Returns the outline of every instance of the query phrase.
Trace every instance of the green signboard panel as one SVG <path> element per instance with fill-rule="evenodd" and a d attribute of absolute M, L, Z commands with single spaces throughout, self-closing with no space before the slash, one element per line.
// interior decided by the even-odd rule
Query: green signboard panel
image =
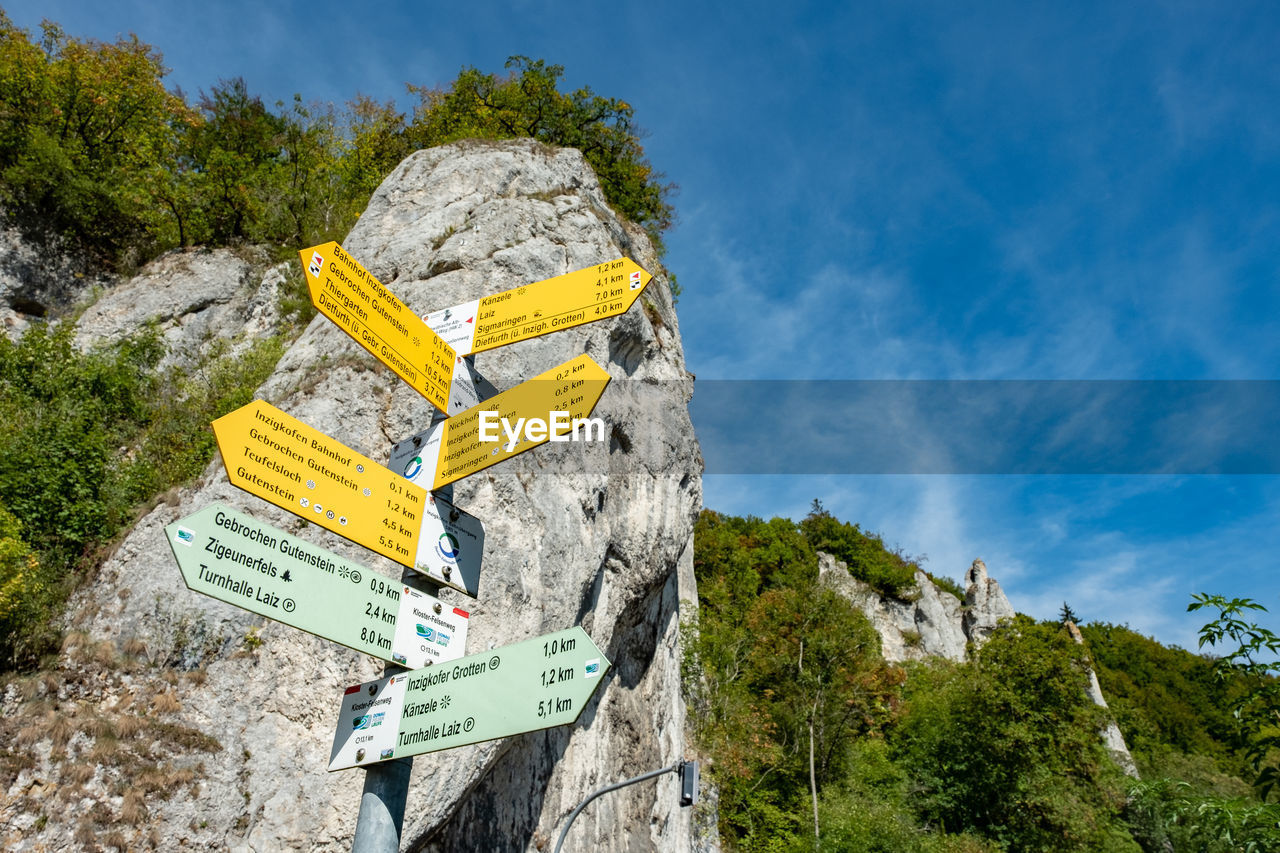
<path fill-rule="evenodd" d="M 581 627 L 575 627 L 449 663 L 349 687 L 344 696 L 328 769 L 332 771 L 461 746 L 575 722 L 611 664 Z"/>
<path fill-rule="evenodd" d="M 410 669 L 461 658 L 465 651 L 468 613 L 360 566 L 341 557 L 223 505 L 214 504 L 165 527 L 167 538 L 189 589 Z"/>

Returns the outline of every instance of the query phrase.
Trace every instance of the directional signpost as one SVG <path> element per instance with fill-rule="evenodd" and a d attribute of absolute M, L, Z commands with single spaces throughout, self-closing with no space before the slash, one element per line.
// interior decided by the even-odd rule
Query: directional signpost
<path fill-rule="evenodd" d="M 425 321 L 461 357 L 579 325 L 619 315 L 628 311 L 652 277 L 631 259 L 623 258 L 506 291 L 426 315 Z"/>
<path fill-rule="evenodd" d="M 474 392 L 466 382 L 452 382 L 459 355 L 413 312 L 335 242 L 331 242 L 299 251 L 311 297 L 316 308 L 439 409 L 446 412 L 460 411 L 475 404 Z"/>
<path fill-rule="evenodd" d="M 588 418 L 611 378 L 591 357 L 584 354 L 448 419 L 412 439 L 400 442 L 391 464 L 409 480 L 428 489 L 438 489 L 547 442 L 605 440 L 608 436 L 603 421 Z"/>
<path fill-rule="evenodd" d="M 432 403 L 447 418 L 393 448 L 390 470 L 263 401 L 255 401 L 214 421 L 213 428 L 231 484 L 433 579 L 476 596 L 484 542 L 483 525 L 453 505 L 447 485 L 547 442 L 609 439 L 604 421 L 590 417 L 611 377 L 584 354 L 500 394 L 475 371 L 469 355 L 629 311 L 652 277 L 626 258 L 493 295 L 419 318 L 334 241 L 300 251 L 309 291 L 317 309 Z M 346 690 L 328 769 L 369 767 L 353 850 L 397 848 L 410 762 L 383 762 L 576 722 L 611 665 L 581 626 L 463 658 L 469 614 L 225 506 L 214 504 L 167 526 L 167 540 L 191 589 L 410 669 Z"/>
<path fill-rule="evenodd" d="M 464 653 L 469 613 L 361 567 L 334 554 L 222 505 L 214 504 L 167 526 L 165 534 L 189 589 L 410 669 L 461 658 Z"/>
<path fill-rule="evenodd" d="M 343 699 L 329 767 L 333 771 L 460 746 L 575 722 L 611 664 L 581 627 L 575 627 L 484 653 L 467 656 L 449 664 L 385 678 L 348 688 Z"/>
<path fill-rule="evenodd" d="M 213 428 L 231 483 L 279 507 L 406 566 L 428 573 L 449 574 L 461 568 L 468 576 L 478 577 L 483 547 L 483 527 L 477 519 L 451 506 L 442 514 L 427 491 L 271 405 L 258 399 L 213 422 Z"/>

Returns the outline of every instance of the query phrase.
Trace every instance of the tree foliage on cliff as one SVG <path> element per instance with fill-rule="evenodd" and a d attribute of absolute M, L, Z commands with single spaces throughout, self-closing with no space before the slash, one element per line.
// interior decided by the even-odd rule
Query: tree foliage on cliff
<path fill-rule="evenodd" d="M 73 345 L 71 325 L 35 325 L 16 343 L 0 335 L 0 670 L 31 665 L 56 646 L 57 631 L 51 620 L 68 593 L 92 563 L 97 551 L 133 520 L 138 507 L 165 490 L 200 473 L 212 457 L 215 445 L 208 422 L 247 402 L 279 358 L 283 345 L 275 338 L 262 339 L 239 356 L 217 355 L 195 375 L 175 370 L 158 373 L 154 370 L 164 350 L 157 335 L 147 330 L 116 344 L 82 352 Z"/>
<path fill-rule="evenodd" d="M 1109 758 L 1099 735 L 1105 716 L 1087 695 L 1087 653 L 1058 625 L 1039 625 L 1021 616 L 1015 623 L 1001 629 L 965 664 L 937 663 L 916 669 L 906 683 L 904 712 L 890 739 L 915 793 L 914 805 L 924 821 L 950 831 L 970 831 L 998 842 L 1010 850 L 1138 850 L 1119 819 L 1125 801 L 1121 773 Z"/>
<path fill-rule="evenodd" d="M 157 165 L 173 164 L 182 129 L 196 118 L 180 97 L 167 91 L 161 82 L 164 71 L 159 54 L 134 36 L 111 44 L 69 38 L 56 24 L 45 22 L 39 42 L 33 42 L 0 11 L 0 199 L 11 215 L 40 224 L 111 257 L 148 240 L 148 232 L 162 226 L 163 214 L 145 188 Z"/>
<path fill-rule="evenodd" d="M 597 173 L 606 196 L 626 217 L 646 228 L 656 241 L 672 223 L 674 210 L 667 200 L 673 188 L 646 160 L 632 106 L 622 99 L 603 97 L 585 86 L 568 93 L 559 91 L 565 68 L 523 56 L 512 56 L 505 65 L 512 72 L 505 77 L 483 73 L 473 67 L 465 68 L 448 88 L 408 87 L 421 98 L 406 136 L 413 147 L 428 147 L 466 138 L 498 139 L 528 137 L 557 146 L 579 148 Z"/>
<path fill-rule="evenodd" d="M 879 728 L 894 700 L 901 672 L 880 659 L 878 638 L 867 619 L 846 600 L 818 584 L 815 552 L 797 525 L 786 519 L 731 518 L 704 510 L 695 529 L 695 563 L 700 603 L 698 621 L 688 632 L 686 675 L 697 738 L 716 755 L 716 779 L 720 789 L 721 829 L 743 850 L 769 850 L 786 841 L 804 837 L 812 777 L 819 790 L 845 775 L 851 740 Z"/>
<path fill-rule="evenodd" d="M 383 178 L 412 150 L 464 138 L 498 139 L 528 136 L 553 145 L 579 147 L 598 173 L 606 198 L 623 214 L 647 229 L 659 246 L 674 212 L 667 200 L 672 189 L 646 160 L 630 104 L 583 89 L 560 93 L 563 67 L 514 56 L 504 79 L 466 67 L 449 87 L 409 86 L 419 100 L 410 123 L 394 107 L 357 94 L 343 109 L 306 105 L 300 96 L 270 108 L 239 78 L 219 81 L 190 104 L 182 92 L 166 90 L 161 53 L 134 36 L 111 43 L 71 37 L 49 21 L 35 40 L 0 11 L 0 203 L 14 222 L 60 236 L 107 263 L 136 264 L 174 246 L 260 242 L 291 248 L 342 237 Z"/>
<path fill-rule="evenodd" d="M 1224 773 L 1239 774 L 1243 769 L 1239 740 L 1230 708 L 1234 698 L 1246 688 L 1242 679 L 1218 680 L 1213 659 L 1174 647 L 1167 647 L 1124 626 L 1095 622 L 1080 627 L 1091 653 L 1100 684 L 1125 738 L 1141 768 L 1156 770 L 1173 754 L 1201 756 Z"/>

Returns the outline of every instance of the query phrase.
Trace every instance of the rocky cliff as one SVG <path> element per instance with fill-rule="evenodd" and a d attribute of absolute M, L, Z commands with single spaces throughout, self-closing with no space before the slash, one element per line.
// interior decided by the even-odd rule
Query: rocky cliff
<path fill-rule="evenodd" d="M 843 594 L 867 616 L 881 637 L 883 656 L 891 662 L 939 657 L 957 661 L 964 661 L 968 642 L 980 646 L 1000 622 L 1015 617 L 1015 611 L 996 580 L 989 577 L 983 560 L 975 559 L 966 573 L 966 594 L 963 602 L 931 581 L 923 571 L 916 570 L 914 587 L 901 597 L 884 596 L 869 585 L 850 576 L 846 565 L 829 554 L 819 552 L 819 579 Z"/>
<path fill-rule="evenodd" d="M 567 812 L 596 787 L 680 760 L 688 751 L 679 681 L 679 599 L 692 591 L 692 526 L 701 504 L 701 459 L 686 410 L 693 379 L 686 371 L 668 284 L 646 235 L 613 214 L 581 155 L 528 142 L 458 144 L 415 153 L 388 177 L 342 246 L 414 310 L 424 313 L 626 255 L 656 274 L 641 300 L 624 316 L 479 355 L 475 366 L 501 389 L 586 352 L 613 376 L 596 412 L 611 429 L 604 443 L 546 445 L 455 484 L 454 501 L 485 524 L 486 544 L 478 600 L 446 590 L 440 596 L 472 612 L 468 651 L 482 651 L 579 623 L 615 664 L 576 724 L 416 758 L 403 837 L 408 850 L 549 850 Z M 342 689 L 380 674 L 379 662 L 186 590 L 164 539 L 163 526 L 218 500 L 396 578 L 400 568 L 230 487 L 220 459 L 200 479 L 144 516 L 76 601 L 59 675 L 5 694 L 5 710 L 51 721 L 27 733 L 32 759 L 6 793 L 0 817 L 6 849 L 33 850 L 111 843 L 130 849 L 347 850 L 351 844 L 363 771 L 325 772 Z M 276 321 L 271 294 L 289 268 L 263 269 L 230 252 L 169 255 L 107 292 L 84 316 L 80 332 L 87 341 L 156 320 L 176 360 L 190 360 L 208 340 L 269 328 Z M 369 457 L 385 459 L 392 443 L 426 427 L 431 407 L 323 317 L 317 317 L 287 352 L 257 395 Z M 673 775 L 598 799 L 574 824 L 571 848 L 609 851 L 686 850 L 691 843 L 692 815 L 678 806 Z"/>
<path fill-rule="evenodd" d="M 940 657 L 956 661 L 965 661 L 970 649 L 982 646 L 1001 623 L 1013 619 L 1016 613 L 997 581 L 988 574 L 985 562 L 975 558 L 965 575 L 966 588 L 963 602 L 931 581 L 923 571 L 915 571 L 915 586 L 900 597 L 886 596 L 849 574 L 847 565 L 826 553 L 818 552 L 820 581 L 841 593 L 866 615 L 880 636 L 883 656 L 887 661 L 894 662 Z M 1116 722 L 1110 718 L 1099 734 L 1119 768 L 1136 779 L 1138 771 Z M 1095 672 L 1089 668 L 1086 693 L 1093 702 L 1104 709 L 1108 707 Z M 1067 622 L 1066 627 L 1076 643 L 1083 644 L 1084 640 L 1075 624 Z"/>

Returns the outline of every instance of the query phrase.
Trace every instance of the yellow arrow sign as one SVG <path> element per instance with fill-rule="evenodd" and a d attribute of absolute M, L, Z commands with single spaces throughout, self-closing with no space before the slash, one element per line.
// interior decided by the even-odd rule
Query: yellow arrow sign
<path fill-rule="evenodd" d="M 404 475 L 415 484 L 435 490 L 547 442 L 586 441 L 607 441 L 610 433 L 603 421 L 589 417 L 611 377 L 590 357 L 584 354 L 441 422 L 421 436 L 423 441 L 403 466 Z"/>
<path fill-rule="evenodd" d="M 464 356 L 625 313 L 631 307 L 651 278 L 650 274 L 630 259 L 624 258 L 510 290 L 427 315 L 426 321 L 459 355 Z"/>
<path fill-rule="evenodd" d="M 364 456 L 263 401 L 256 400 L 214 421 L 213 428 L 231 484 L 406 566 L 414 567 L 427 501 L 426 492 Z"/>
<path fill-rule="evenodd" d="M 335 242 L 300 250 L 311 299 L 316 308 L 369 352 L 385 364 L 441 411 L 449 412 L 452 375 L 457 358 L 453 348 L 438 335 Z M 465 405 L 454 405 L 452 410 L 460 410 Z"/>

